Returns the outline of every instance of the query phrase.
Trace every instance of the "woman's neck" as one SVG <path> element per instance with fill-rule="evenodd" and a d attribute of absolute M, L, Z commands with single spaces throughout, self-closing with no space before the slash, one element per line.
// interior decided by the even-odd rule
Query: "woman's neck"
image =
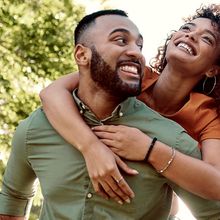
<path fill-rule="evenodd" d="M 173 114 L 183 107 L 184 104 L 188 101 L 190 93 L 196 84 L 198 80 L 192 77 L 186 77 L 187 73 L 174 72 L 174 70 L 168 67 L 166 67 L 161 74 L 154 87 L 152 90 L 151 97 L 153 101 L 152 107 L 157 111 L 163 114 L 168 115 Z"/>

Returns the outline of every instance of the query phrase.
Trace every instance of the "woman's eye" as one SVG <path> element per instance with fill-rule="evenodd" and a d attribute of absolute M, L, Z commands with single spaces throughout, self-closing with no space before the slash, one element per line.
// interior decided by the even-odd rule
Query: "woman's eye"
<path fill-rule="evenodd" d="M 203 38 L 205 42 L 209 43 L 211 46 L 213 43 L 213 42 L 211 38 L 207 36 L 204 36 Z"/>
<path fill-rule="evenodd" d="M 183 30 L 187 31 L 190 31 L 190 27 L 188 26 L 183 26 L 179 29 L 185 31 Z"/>

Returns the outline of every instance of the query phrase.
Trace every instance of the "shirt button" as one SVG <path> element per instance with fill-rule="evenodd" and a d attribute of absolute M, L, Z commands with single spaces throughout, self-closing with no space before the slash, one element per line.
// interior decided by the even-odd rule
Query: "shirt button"
<path fill-rule="evenodd" d="M 135 103 L 135 107 L 139 107 L 140 104 L 137 102 Z"/>
<path fill-rule="evenodd" d="M 83 110 L 80 110 L 80 114 L 83 114 Z"/>
<path fill-rule="evenodd" d="M 88 193 L 87 196 L 88 199 L 92 198 L 93 194 L 92 196 L 92 193 Z"/>
<path fill-rule="evenodd" d="M 123 112 L 120 112 L 119 115 L 121 118 L 123 116 Z"/>

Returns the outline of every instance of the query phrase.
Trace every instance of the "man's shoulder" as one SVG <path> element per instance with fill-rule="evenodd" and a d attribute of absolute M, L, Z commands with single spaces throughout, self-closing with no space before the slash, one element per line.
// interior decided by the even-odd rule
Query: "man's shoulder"
<path fill-rule="evenodd" d="M 50 128 L 50 129 L 52 128 L 53 129 L 46 117 L 45 113 L 44 113 L 42 108 L 39 108 L 34 111 L 26 118 L 20 121 L 16 129 L 16 133 L 14 134 L 29 134 L 34 131 L 44 130 Z"/>
<path fill-rule="evenodd" d="M 174 121 L 161 115 L 161 114 L 151 108 L 141 101 L 137 99 L 135 99 L 134 103 L 135 109 L 134 107 L 135 111 L 136 114 L 140 114 L 141 117 L 145 117 L 143 118 L 146 119 L 150 121 L 155 120 L 153 121 L 158 121 L 166 123 L 168 125 L 173 126 L 181 130 L 185 130 L 184 128 Z"/>
<path fill-rule="evenodd" d="M 158 134 L 163 137 L 166 133 L 166 136 L 173 137 L 173 138 L 178 136 L 183 133 L 187 133 L 184 128 L 174 121 L 170 119 L 164 117 L 154 110 L 152 109 L 142 102 L 135 98 L 130 98 L 129 102 L 127 102 L 126 108 L 122 109 L 122 112 L 124 109 L 123 116 L 125 117 L 121 117 L 116 123 L 119 123 L 138 128 L 144 132 L 149 133 L 147 134 L 154 133 Z"/>
<path fill-rule="evenodd" d="M 42 108 L 38 108 L 33 112 L 25 119 L 21 121 L 16 129 L 13 139 L 15 141 L 20 143 L 24 143 L 29 146 L 35 145 L 35 143 L 44 142 L 45 144 L 49 142 L 53 142 L 54 143 L 59 141 L 60 142 L 65 142 L 65 141 L 56 131 L 49 122 Z"/>
<path fill-rule="evenodd" d="M 127 120 L 125 116 L 124 124 L 134 127 L 136 127 L 145 133 L 153 137 L 157 137 L 161 141 L 166 144 L 174 147 L 182 152 L 196 157 L 200 157 L 198 150 L 198 143 L 191 137 L 190 137 L 185 129 L 173 120 L 166 118 L 146 105 L 142 102 L 138 100 L 134 100 L 134 111 L 127 115 Z"/>

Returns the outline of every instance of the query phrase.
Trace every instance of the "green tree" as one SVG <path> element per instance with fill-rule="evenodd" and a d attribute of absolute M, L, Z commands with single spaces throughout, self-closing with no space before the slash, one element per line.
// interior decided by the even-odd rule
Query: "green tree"
<path fill-rule="evenodd" d="M 57 78 L 62 75 L 76 70 L 76 66 L 73 60 L 72 54 L 73 48 L 73 31 L 77 23 L 85 13 L 84 7 L 70 0 L 0 0 L 0 72 L 0 142 L 0 183 L 3 174 L 10 150 L 11 139 L 14 131 L 19 121 L 25 118 L 31 112 L 40 104 L 38 94 L 41 88 L 45 86 L 49 81 Z M 38 208 L 34 207 L 30 219 L 37 219 Z M 36 207 L 39 203 L 39 196 L 35 203 Z"/>

